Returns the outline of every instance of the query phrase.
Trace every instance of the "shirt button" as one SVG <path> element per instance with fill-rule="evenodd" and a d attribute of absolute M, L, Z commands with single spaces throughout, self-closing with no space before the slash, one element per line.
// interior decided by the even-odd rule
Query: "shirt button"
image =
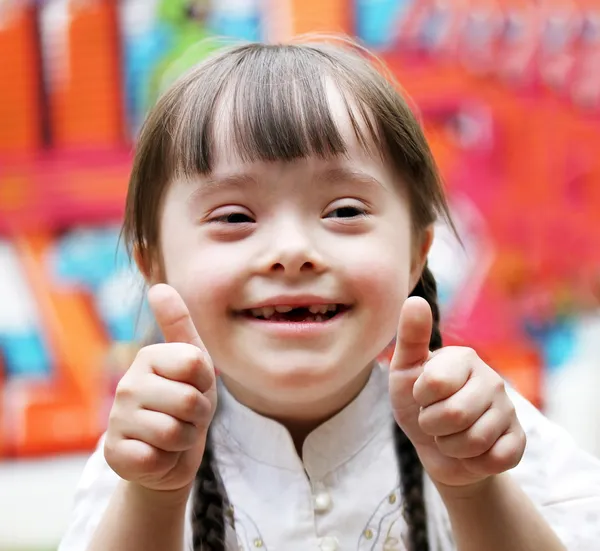
<path fill-rule="evenodd" d="M 330 495 L 326 492 L 319 492 L 314 498 L 314 507 L 315 511 L 320 513 L 325 512 L 331 508 L 332 502 Z"/>
<path fill-rule="evenodd" d="M 325 537 L 321 539 L 320 545 L 320 549 L 323 551 L 337 551 L 339 547 L 337 538 L 333 537 Z"/>

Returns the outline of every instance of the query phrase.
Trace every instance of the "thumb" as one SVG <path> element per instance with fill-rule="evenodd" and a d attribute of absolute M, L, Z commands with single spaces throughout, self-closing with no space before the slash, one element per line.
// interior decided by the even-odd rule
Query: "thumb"
<path fill-rule="evenodd" d="M 190 344 L 205 350 L 205 348 L 192 321 L 189 311 L 182 298 L 174 288 L 165 284 L 157 284 L 150 288 L 148 292 L 148 301 L 160 329 L 166 342 L 169 343 L 185 343 Z"/>
<path fill-rule="evenodd" d="M 401 311 L 395 348 L 390 367 L 392 371 L 408 369 L 426 362 L 430 355 L 429 345 L 433 326 L 433 317 L 430 305 L 426 300 L 420 297 L 409 297 L 405 301 Z"/>

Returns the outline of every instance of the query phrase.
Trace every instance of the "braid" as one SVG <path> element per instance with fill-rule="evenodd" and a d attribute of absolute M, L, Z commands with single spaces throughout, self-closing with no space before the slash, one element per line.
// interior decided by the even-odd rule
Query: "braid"
<path fill-rule="evenodd" d="M 202 461 L 196 476 L 192 523 L 193 527 L 193 551 L 225 551 L 225 509 L 226 497 L 217 473 L 210 435 L 209 432 Z"/>
<path fill-rule="evenodd" d="M 394 424 L 394 441 L 399 464 L 403 498 L 405 503 L 404 512 L 409 530 L 410 551 L 429 551 L 426 511 L 424 496 L 423 479 L 423 467 L 414 447 L 409 439 L 395 422 Z M 442 339 L 439 325 L 440 319 L 440 313 L 437 301 L 437 286 L 433 275 L 426 264 L 421 278 L 411 295 L 424 298 L 430 305 L 433 315 L 434 324 L 430 341 L 430 349 L 435 350 L 442 347 Z"/>

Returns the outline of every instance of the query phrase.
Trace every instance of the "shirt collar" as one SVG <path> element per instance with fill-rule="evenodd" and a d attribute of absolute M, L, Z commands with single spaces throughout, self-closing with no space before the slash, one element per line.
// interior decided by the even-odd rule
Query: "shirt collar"
<path fill-rule="evenodd" d="M 392 417 L 387 388 L 387 372 L 381 366 L 376 366 L 373 370 L 368 382 L 358 396 L 341 411 L 309 434 L 303 445 L 303 461 L 299 458 L 289 432 L 279 423 L 258 414 L 238 402 L 227 390 L 223 384 L 219 382 L 219 404 L 213 425 L 218 430 L 212 431 L 217 445 L 243 453 L 259 462 L 287 470 L 305 470 L 311 478 L 320 478 L 349 459 L 369 443 L 379 431 L 390 428 Z"/>

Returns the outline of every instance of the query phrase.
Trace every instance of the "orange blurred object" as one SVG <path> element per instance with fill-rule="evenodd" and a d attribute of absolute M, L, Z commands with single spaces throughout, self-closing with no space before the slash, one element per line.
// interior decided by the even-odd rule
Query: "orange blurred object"
<path fill-rule="evenodd" d="M 8 382 L 7 393 L 11 399 L 4 404 L 5 426 L 10 427 L 5 440 L 5 446 L 11 455 L 17 456 L 51 453 L 59 449 L 65 451 L 91 449 L 102 433 L 106 422 L 101 416 L 104 396 L 102 390 L 108 382 L 103 371 L 104 363 L 108 350 L 108 339 L 92 310 L 87 298 L 83 293 L 71 292 L 65 293 L 55 289 L 47 277 L 44 265 L 48 249 L 52 242 L 49 236 L 39 234 L 15 237 L 14 243 L 39 309 L 46 338 L 54 360 L 54 370 L 50 379 L 17 384 Z"/>
<path fill-rule="evenodd" d="M 32 2 L 10 2 L 5 6 L 0 5 L 0 89 L 0 152 L 9 153 L 35 150 L 42 145 L 41 104 L 40 92 L 41 82 L 40 61 L 38 55 L 36 9 Z"/>
<path fill-rule="evenodd" d="M 264 11 L 268 13 L 266 33 L 270 41 L 286 41 L 300 34 L 320 32 L 351 35 L 353 23 L 352 18 L 352 11 L 347 0 L 267 0 Z"/>
<path fill-rule="evenodd" d="M 122 87 L 117 4 L 115 0 L 53 0 L 59 2 L 65 2 L 65 14 L 60 14 L 55 22 L 51 1 L 45 14 L 48 37 L 45 47 L 46 65 L 50 69 L 48 89 L 52 143 L 58 147 L 114 147 L 124 141 L 124 117 L 122 103 Z"/>

